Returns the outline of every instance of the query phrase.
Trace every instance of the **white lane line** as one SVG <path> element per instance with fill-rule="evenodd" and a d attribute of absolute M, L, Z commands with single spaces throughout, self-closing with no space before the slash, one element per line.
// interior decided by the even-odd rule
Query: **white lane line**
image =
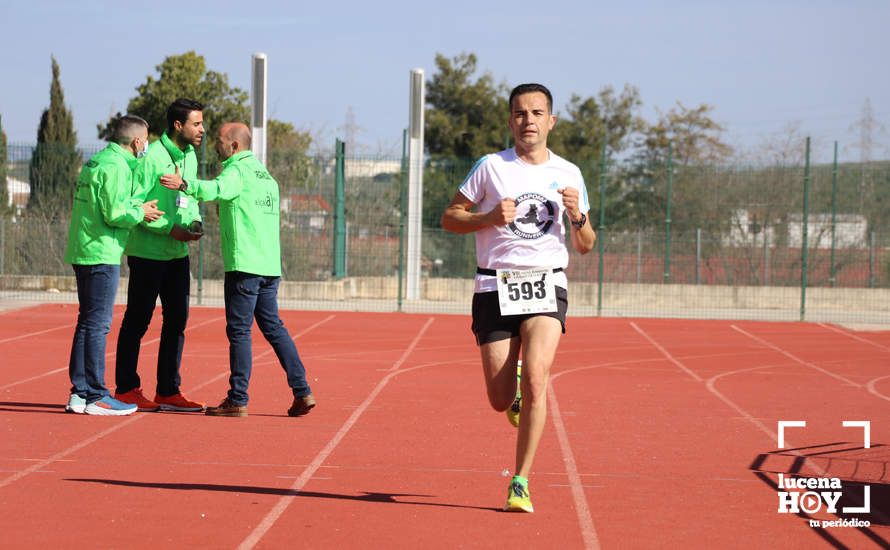
<path fill-rule="evenodd" d="M 31 466 L 12 475 L 0 481 L 0 488 L 2 488 L 63 458 L 95 442 L 112 433 L 141 419 L 144 415 L 134 414 L 131 417 L 74 445 L 50 457 L 40 461 Z"/>
<path fill-rule="evenodd" d="M 291 486 L 289 490 L 296 494 L 302 489 L 328 457 L 336 448 L 377 396 L 394 376 L 399 374 L 398 370 L 415 348 L 434 320 L 431 316 L 426 322 L 400 357 L 389 370 L 389 374 L 379 382 L 361 404 L 350 416 L 331 439 L 312 461 Z M 281 496 L 278 501 L 257 526 L 238 546 L 239 550 L 246 550 L 254 548 L 262 538 L 281 516 L 294 499 L 294 494 Z"/>
<path fill-rule="evenodd" d="M 598 550 L 600 545 L 585 494 L 584 488 L 570 444 L 553 386 L 554 381 L 560 374 L 552 376 L 548 389 L 548 397 L 550 401 L 551 417 L 555 427 L 569 482 L 585 548 L 592 550 Z"/>
<path fill-rule="evenodd" d="M 47 329 L 39 331 L 24 334 L 13 337 L 11 337 L 0 340 L 0 344 L 1 344 L 40 335 L 59 330 L 67 328 L 71 328 L 76 326 L 76 324 L 69 323 L 69 324 L 62 325 Z"/>
<path fill-rule="evenodd" d="M 110 434 L 147 416 L 143 414 L 134 413 L 131 417 L 114 426 L 96 434 L 46 459 L 41 460 L 30 467 L 0 481 L 0 489 L 24 477 L 41 469 L 49 464 L 59 461 L 69 455 L 101 439 Z M 229 374 L 228 372 L 223 372 L 196 386 L 192 387 L 189 391 L 196 391 L 212 383 Z M 298 337 L 305 334 L 324 323 L 334 318 L 333 314 L 296 334 L 291 337 Z M 195 328 L 223 318 L 219 317 L 192 327 Z"/>
<path fill-rule="evenodd" d="M 0 387 L 0 391 L 2 391 L 25 383 L 68 370 L 68 366 L 49 371 L 24 379 L 1 386 Z M 221 319 L 225 317 L 220 316 L 198 324 L 186 328 L 185 332 L 201 327 Z M 146 346 L 157 342 L 161 339 L 159 337 L 144 342 L 141 346 Z M 116 351 L 117 350 L 106 352 L 106 361 L 116 355 Z"/>
<path fill-rule="evenodd" d="M 872 394 L 880 398 L 885 400 L 890 401 L 890 397 L 884 394 L 877 390 L 876 385 L 879 381 L 890 378 L 890 375 L 886 375 L 884 376 L 878 377 L 868 381 L 866 385 L 867 390 Z"/>
<path fill-rule="evenodd" d="M 797 363 L 823 373 L 838 380 L 842 381 L 848 385 L 859 388 L 864 386 L 843 376 L 822 368 L 814 364 L 804 360 L 789 352 L 763 339 L 748 332 L 733 324 L 730 328 L 748 337 L 769 348 L 782 354 Z"/>
<path fill-rule="evenodd" d="M 883 345 L 861 337 L 848 331 L 826 324 L 822 323 L 818 323 L 818 325 L 853 339 L 870 345 L 878 348 L 882 350 L 890 352 L 890 347 L 885 346 Z"/>
<path fill-rule="evenodd" d="M 630 322 L 631 327 L 644 337 L 670 361 L 676 366 L 685 372 L 695 380 L 701 382 L 702 378 L 693 371 L 680 362 L 673 358 L 666 350 L 644 331 L 634 322 Z"/>

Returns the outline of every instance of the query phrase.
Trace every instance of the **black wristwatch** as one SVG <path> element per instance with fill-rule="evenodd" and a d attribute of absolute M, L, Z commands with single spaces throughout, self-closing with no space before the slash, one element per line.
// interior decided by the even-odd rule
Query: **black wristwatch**
<path fill-rule="evenodd" d="M 183 179 L 181 184 L 178 189 L 180 192 L 184 192 L 186 191 L 188 187 L 188 183 Z"/>
<path fill-rule="evenodd" d="M 587 217 L 585 213 L 582 213 L 581 218 L 577 221 L 571 221 L 571 224 L 575 227 L 580 230 L 583 227 L 587 220 Z"/>

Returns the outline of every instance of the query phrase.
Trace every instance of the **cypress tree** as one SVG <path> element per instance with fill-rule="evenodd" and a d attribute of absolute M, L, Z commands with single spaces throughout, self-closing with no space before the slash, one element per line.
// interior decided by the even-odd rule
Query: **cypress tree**
<path fill-rule="evenodd" d="M 2 115 L 0 115 L 0 216 L 5 215 L 9 210 L 8 204 L 9 200 L 7 177 L 7 159 L 8 155 L 7 150 L 7 137 L 2 127 Z"/>
<path fill-rule="evenodd" d="M 59 76 L 60 71 L 57 61 L 52 56 L 52 80 L 50 90 L 50 105 L 42 114 L 38 130 L 37 143 L 31 160 L 30 171 L 31 194 L 29 200 L 29 209 L 36 208 L 40 209 L 42 214 L 55 218 L 62 212 L 69 210 L 72 202 L 77 177 L 82 161 L 76 147 L 76 136 L 73 126 L 73 116 L 64 103 L 64 95 Z"/>

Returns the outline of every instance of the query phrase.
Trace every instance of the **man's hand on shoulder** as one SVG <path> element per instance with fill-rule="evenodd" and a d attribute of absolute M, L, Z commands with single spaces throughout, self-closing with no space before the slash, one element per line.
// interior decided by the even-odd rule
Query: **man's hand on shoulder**
<path fill-rule="evenodd" d="M 159 181 L 162 186 L 168 189 L 175 190 L 183 190 L 185 183 L 180 174 L 179 173 L 178 166 L 176 165 L 174 174 L 166 174 L 159 176 Z"/>

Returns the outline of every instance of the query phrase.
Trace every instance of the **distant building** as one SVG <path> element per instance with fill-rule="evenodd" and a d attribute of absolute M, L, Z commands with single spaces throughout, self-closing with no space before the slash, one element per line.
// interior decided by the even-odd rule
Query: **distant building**
<path fill-rule="evenodd" d="M 745 209 L 740 209 L 733 212 L 729 234 L 723 238 L 724 246 L 740 247 L 761 246 L 776 246 L 777 229 L 784 225 L 787 232 L 787 246 L 791 248 L 800 248 L 802 244 L 803 214 L 789 214 L 785 225 L 776 220 L 766 223 Z M 861 249 L 868 247 L 868 224 L 865 217 L 857 214 L 836 214 L 835 219 L 835 249 L 850 248 Z M 830 249 L 832 245 L 831 240 L 831 230 L 832 218 L 830 214 L 809 214 L 808 219 L 808 249 Z"/>
<path fill-rule="evenodd" d="M 766 242 L 768 247 L 775 244 L 775 228 L 770 225 L 764 227 L 763 220 L 759 220 L 756 215 L 752 215 L 747 209 L 740 209 L 733 212 L 731 220 L 731 226 L 729 235 L 723 239 L 724 246 L 741 247 L 748 247 L 756 245 L 762 246 Z"/>
<path fill-rule="evenodd" d="M 865 217 L 857 214 L 836 214 L 835 219 L 835 248 L 857 248 L 862 249 L 868 247 L 868 224 Z M 831 249 L 831 214 L 809 214 L 808 219 L 808 248 L 821 249 Z M 791 214 L 788 221 L 788 243 L 791 248 L 800 248 L 802 244 L 802 226 L 803 214 Z"/>
<path fill-rule="evenodd" d="M 288 226 L 304 230 L 309 230 L 315 233 L 320 233 L 324 231 L 327 219 L 331 214 L 331 207 L 321 195 L 310 195 L 292 194 L 281 197 L 280 206 L 283 219 Z"/>
<path fill-rule="evenodd" d="M 6 179 L 7 197 L 7 207 L 14 206 L 15 210 L 14 215 L 16 216 L 20 215 L 27 205 L 30 195 L 30 184 L 7 175 Z"/>
<path fill-rule="evenodd" d="M 347 157 L 345 164 L 344 174 L 347 180 L 357 178 L 364 178 L 373 179 L 382 176 L 401 173 L 402 165 L 401 160 L 393 159 L 353 158 Z M 322 165 L 322 174 L 330 175 L 335 173 L 336 165 L 336 159 L 332 158 Z"/>

